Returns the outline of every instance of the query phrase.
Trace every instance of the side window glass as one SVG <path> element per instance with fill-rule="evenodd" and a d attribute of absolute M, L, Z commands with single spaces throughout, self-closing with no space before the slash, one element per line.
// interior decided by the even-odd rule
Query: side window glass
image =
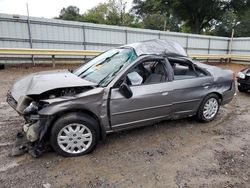
<path fill-rule="evenodd" d="M 205 73 L 207 72 L 205 72 L 202 70 L 198 68 L 196 68 L 196 71 L 199 76 L 200 77 L 208 75 Z"/>
<path fill-rule="evenodd" d="M 136 85 L 149 84 L 165 82 L 167 77 L 166 71 L 164 66 L 162 62 L 160 61 L 148 61 L 141 63 L 135 67 L 127 74 L 128 82 L 129 85 Z"/>
<path fill-rule="evenodd" d="M 197 77 L 197 73 L 193 70 L 193 68 L 186 64 L 180 64 L 176 62 L 172 63 L 171 62 L 172 69 L 173 67 L 174 76 L 174 80 L 188 79 Z"/>

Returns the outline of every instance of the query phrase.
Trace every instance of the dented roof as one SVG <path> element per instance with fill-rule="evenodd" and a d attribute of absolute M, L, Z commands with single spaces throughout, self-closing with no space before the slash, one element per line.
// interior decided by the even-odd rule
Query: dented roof
<path fill-rule="evenodd" d="M 181 45 L 176 42 L 169 40 L 165 40 L 156 39 L 152 40 L 149 40 L 141 42 L 131 44 L 123 46 L 124 47 L 130 47 L 134 48 L 135 51 L 138 56 L 145 55 L 149 55 L 153 54 L 155 55 L 174 56 L 178 56 L 187 57 L 187 54 Z"/>

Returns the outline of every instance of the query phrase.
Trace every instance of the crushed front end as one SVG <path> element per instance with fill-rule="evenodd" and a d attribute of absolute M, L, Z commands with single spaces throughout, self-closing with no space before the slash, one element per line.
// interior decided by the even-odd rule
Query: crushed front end
<path fill-rule="evenodd" d="M 83 79 L 77 76 L 68 70 L 54 70 L 52 71 L 47 71 L 35 73 L 22 78 L 14 83 L 7 94 L 7 101 L 10 106 L 21 116 L 25 119 L 25 124 L 23 127 L 21 132 L 17 134 L 16 142 L 15 147 L 13 151 L 13 155 L 19 155 L 28 152 L 33 156 L 37 157 L 43 153 L 45 149 L 46 142 L 48 139 L 48 130 L 51 123 L 51 119 L 54 117 L 53 113 L 46 113 L 46 115 L 43 115 L 38 112 L 42 111 L 46 111 L 45 109 L 49 108 L 50 105 L 64 103 L 65 101 L 70 101 L 78 94 L 80 94 L 92 89 L 96 84 L 89 81 Z M 56 108 L 56 110 L 61 110 L 61 108 Z M 69 106 L 71 103 L 69 102 Z"/>
<path fill-rule="evenodd" d="M 27 96 L 21 97 L 20 96 L 19 101 L 16 101 L 11 94 L 11 92 L 8 92 L 7 97 L 7 101 L 10 106 L 15 110 L 25 119 L 25 123 L 22 128 L 22 131 L 18 133 L 17 134 L 16 138 L 16 142 L 12 151 L 12 155 L 14 156 L 23 154 L 27 152 L 29 152 L 32 156 L 37 157 L 41 155 L 45 150 L 46 135 L 49 125 L 50 121 L 49 121 L 48 117 L 43 117 L 38 114 L 38 111 L 42 109 L 47 105 L 46 103 L 38 102 L 35 101 L 31 98 Z"/>

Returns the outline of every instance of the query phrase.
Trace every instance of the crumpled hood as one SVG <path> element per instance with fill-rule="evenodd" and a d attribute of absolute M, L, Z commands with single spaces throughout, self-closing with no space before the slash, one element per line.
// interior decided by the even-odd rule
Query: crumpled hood
<path fill-rule="evenodd" d="M 95 86 L 96 84 L 80 78 L 67 70 L 55 70 L 51 71 L 47 71 L 35 73 L 27 76 L 15 82 L 10 91 L 13 97 L 17 102 L 20 96 L 33 95 L 38 95 L 47 91 L 59 88 L 79 87 L 86 86 Z"/>

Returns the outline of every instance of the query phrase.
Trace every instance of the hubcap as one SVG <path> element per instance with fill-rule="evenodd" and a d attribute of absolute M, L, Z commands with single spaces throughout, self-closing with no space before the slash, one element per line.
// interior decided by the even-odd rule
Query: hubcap
<path fill-rule="evenodd" d="M 206 119 L 211 119 L 217 114 L 218 108 L 219 104 L 218 106 L 218 101 L 214 98 L 210 98 L 205 104 L 203 111 L 203 114 Z"/>
<path fill-rule="evenodd" d="M 89 128 L 82 124 L 74 123 L 75 124 L 70 124 L 62 128 L 59 133 L 57 139 L 58 144 L 61 149 L 66 152 L 72 154 L 82 153 L 83 152 L 89 148 L 92 142 L 92 134 Z"/>

